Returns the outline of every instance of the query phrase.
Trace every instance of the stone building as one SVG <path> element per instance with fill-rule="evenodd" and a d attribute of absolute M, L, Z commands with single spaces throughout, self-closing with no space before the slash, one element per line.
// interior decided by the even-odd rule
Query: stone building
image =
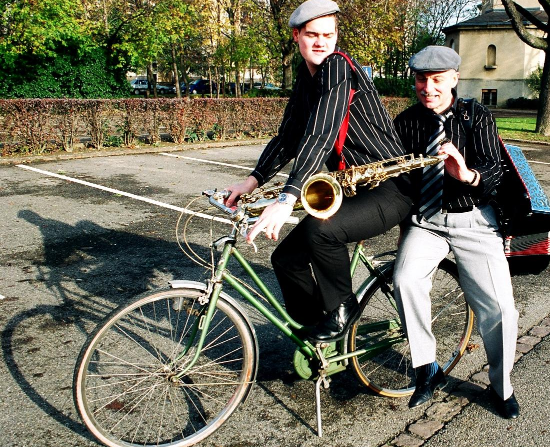
<path fill-rule="evenodd" d="M 446 45 L 456 50 L 462 58 L 458 96 L 475 98 L 484 104 L 495 107 L 505 107 L 509 98 L 532 98 L 534 93 L 527 86 L 526 80 L 533 71 L 544 64 L 545 53 L 529 46 L 519 39 L 512 27 L 511 22 L 500 0 L 482 0 L 481 12 L 478 16 L 443 29 L 446 36 Z M 549 18 L 537 0 L 516 0 L 516 2 L 532 13 L 540 20 L 546 23 Z M 525 24 L 532 30 L 537 29 L 526 20 Z M 537 30 L 541 37 L 543 32 Z"/>

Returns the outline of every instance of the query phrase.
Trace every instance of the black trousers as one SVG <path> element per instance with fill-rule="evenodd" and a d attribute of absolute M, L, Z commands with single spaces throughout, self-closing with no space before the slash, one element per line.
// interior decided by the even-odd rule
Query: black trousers
<path fill-rule="evenodd" d="M 376 236 L 392 228 L 404 219 L 410 211 L 412 202 L 408 194 L 411 188 L 405 178 L 399 177 L 382 183 L 375 189 L 357 188 L 357 195 L 351 198 L 344 197 L 342 205 L 335 215 L 324 220 L 307 215 L 276 248 L 271 259 L 273 267 L 281 288 L 287 311 L 298 322 L 304 325 L 313 325 L 320 321 L 325 311 L 332 311 L 353 294 L 350 270 L 350 257 L 347 244 Z"/>

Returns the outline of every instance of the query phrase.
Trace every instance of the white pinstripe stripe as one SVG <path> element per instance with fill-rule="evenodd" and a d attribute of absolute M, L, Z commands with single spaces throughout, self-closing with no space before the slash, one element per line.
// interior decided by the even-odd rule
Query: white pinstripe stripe
<path fill-rule="evenodd" d="M 309 101 L 318 99 L 300 94 L 310 90 L 305 85 L 310 80 L 309 75 L 302 66 L 291 100 L 285 111 L 285 116 L 279 130 L 279 134 L 266 148 L 259 161 L 255 175 L 267 181 L 271 177 L 274 170 L 282 165 L 295 155 L 295 161 L 288 185 L 300 185 L 311 175 L 321 170 L 322 165 L 330 158 L 330 163 L 334 164 L 333 147 L 346 111 L 351 86 L 350 69 L 343 56 L 335 55 L 316 74 L 322 94 L 309 119 L 305 133 L 301 123 L 309 111 Z M 372 82 L 359 66 L 355 64 L 358 75 L 358 89 L 352 105 L 347 139 L 344 146 L 343 155 L 347 165 L 359 165 L 394 157 L 404 154 L 397 135 L 387 112 L 380 102 Z M 302 137 L 296 148 L 291 147 L 292 134 Z M 290 153 L 296 149 L 296 154 Z M 298 117 L 297 113 L 304 114 Z"/>

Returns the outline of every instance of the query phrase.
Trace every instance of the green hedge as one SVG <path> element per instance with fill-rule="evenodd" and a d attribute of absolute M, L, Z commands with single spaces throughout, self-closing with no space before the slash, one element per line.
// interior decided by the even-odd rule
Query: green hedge
<path fill-rule="evenodd" d="M 372 79 L 376 88 L 380 95 L 394 97 L 399 97 L 416 98 L 414 87 L 414 78 L 407 78 L 405 79 L 393 77 L 376 77 Z"/>
<path fill-rule="evenodd" d="M 123 99 L 101 100 L 47 99 L 24 99 L 0 100 L 0 144 L 3 156 L 18 154 L 38 154 L 62 150 L 72 152 L 78 144 L 98 149 L 108 146 L 124 146 L 129 147 L 144 144 L 158 145 L 162 140 L 179 144 L 209 139 L 226 140 L 230 139 L 270 137 L 276 135 L 288 98 L 171 99 Z M 383 103 L 393 117 L 409 105 L 407 98 L 382 98 Z"/>

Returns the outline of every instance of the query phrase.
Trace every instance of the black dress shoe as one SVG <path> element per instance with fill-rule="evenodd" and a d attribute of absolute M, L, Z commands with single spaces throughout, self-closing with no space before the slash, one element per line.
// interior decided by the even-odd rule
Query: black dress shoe
<path fill-rule="evenodd" d="M 316 326 L 312 330 L 307 338 L 316 343 L 329 342 L 342 339 L 349 328 L 359 317 L 361 313 L 360 308 L 355 296 L 351 296 L 332 311 L 327 313 L 322 321 Z"/>
<path fill-rule="evenodd" d="M 431 376 L 429 374 L 431 370 L 431 364 L 429 364 L 416 368 L 416 388 L 408 404 L 410 408 L 413 408 L 431 400 L 433 397 L 435 390 L 439 389 L 445 386 L 446 382 L 445 376 L 441 368 L 438 364 L 436 373 Z"/>
<path fill-rule="evenodd" d="M 495 407 L 502 417 L 506 419 L 514 419 L 518 417 L 520 412 L 520 408 L 514 394 L 513 394 L 508 398 L 504 400 L 491 388 L 492 397 Z"/>

